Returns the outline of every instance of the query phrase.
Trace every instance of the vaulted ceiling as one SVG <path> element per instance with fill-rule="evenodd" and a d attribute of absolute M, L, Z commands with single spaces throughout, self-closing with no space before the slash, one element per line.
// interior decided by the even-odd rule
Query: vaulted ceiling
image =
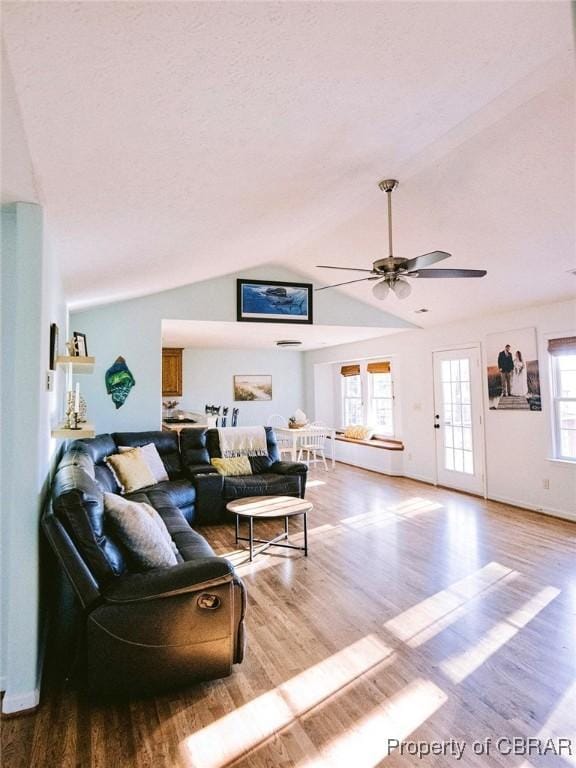
<path fill-rule="evenodd" d="M 13 2 L 3 4 L 5 45 L 36 177 L 45 207 L 49 242 L 60 259 L 68 297 L 75 306 L 156 291 L 268 263 L 288 265 L 320 285 L 346 278 L 314 268 L 320 263 L 367 267 L 386 254 L 385 198 L 376 186 L 380 178 L 397 177 L 401 183 L 394 197 L 396 254 L 411 257 L 437 248 L 451 252 L 454 258 L 441 266 L 489 269 L 488 277 L 478 281 L 415 281 L 411 297 L 401 302 L 391 296 L 382 307 L 365 283 L 343 288 L 350 294 L 411 321 L 433 324 L 516 306 L 568 298 L 576 288 L 574 242 L 574 79 L 570 5 L 564 2 L 332 3 Z M 431 310 L 427 315 L 413 315 L 422 306 Z"/>

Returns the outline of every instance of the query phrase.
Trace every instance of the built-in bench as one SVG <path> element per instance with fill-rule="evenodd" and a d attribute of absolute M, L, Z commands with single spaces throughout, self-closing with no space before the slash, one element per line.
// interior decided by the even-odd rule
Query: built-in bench
<path fill-rule="evenodd" d="M 376 436 L 364 440 L 345 437 L 343 432 L 336 432 L 335 445 L 335 452 L 336 460 L 345 463 L 394 476 L 399 476 L 403 474 L 403 456 L 404 446 L 401 441 Z"/>

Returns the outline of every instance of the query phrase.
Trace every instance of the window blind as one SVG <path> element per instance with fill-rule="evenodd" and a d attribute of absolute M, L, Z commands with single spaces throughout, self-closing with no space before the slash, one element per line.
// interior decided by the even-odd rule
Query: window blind
<path fill-rule="evenodd" d="M 355 376 L 360 375 L 360 364 L 353 364 L 351 365 L 345 365 L 341 367 L 341 375 L 346 377 L 351 376 Z"/>
<path fill-rule="evenodd" d="M 384 373 L 390 373 L 391 367 L 389 361 L 383 361 L 381 362 L 374 362 L 368 363 L 367 369 L 369 374 Z"/>
<path fill-rule="evenodd" d="M 576 355 L 576 336 L 568 337 L 550 339 L 548 342 L 548 351 L 552 356 L 569 355 Z"/>

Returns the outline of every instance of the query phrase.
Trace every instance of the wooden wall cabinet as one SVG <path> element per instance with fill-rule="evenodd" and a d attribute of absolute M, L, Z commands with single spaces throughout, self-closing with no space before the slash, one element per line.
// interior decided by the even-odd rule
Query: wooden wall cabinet
<path fill-rule="evenodd" d="M 162 397 L 182 397 L 182 348 L 162 348 Z"/>

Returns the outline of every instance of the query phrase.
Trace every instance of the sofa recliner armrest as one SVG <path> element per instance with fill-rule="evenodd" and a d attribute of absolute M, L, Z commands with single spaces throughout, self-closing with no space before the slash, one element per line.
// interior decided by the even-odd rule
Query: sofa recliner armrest
<path fill-rule="evenodd" d="M 196 490 L 196 507 L 197 519 L 200 524 L 209 524 L 221 520 L 225 510 L 225 504 L 223 499 L 224 481 L 224 477 L 216 472 L 209 472 L 207 473 L 195 474 L 192 479 Z"/>
<path fill-rule="evenodd" d="M 218 474 L 216 469 L 212 465 L 208 464 L 193 464 L 191 465 L 184 465 L 184 472 L 187 477 L 191 479 L 198 475 L 202 474 Z"/>
<path fill-rule="evenodd" d="M 170 597 L 176 595 L 201 591 L 233 580 L 234 572 L 232 564 L 223 557 L 212 557 L 200 558 L 165 568 L 155 569 L 142 573 L 134 573 L 121 576 L 111 582 L 103 593 L 104 603 L 131 603 Z"/>
<path fill-rule="evenodd" d="M 306 464 L 299 462 L 295 462 L 277 461 L 271 465 L 268 471 L 272 473 L 284 475 L 306 475 L 308 468 Z"/>
<path fill-rule="evenodd" d="M 270 467 L 269 472 L 282 475 L 295 476 L 300 477 L 300 498 L 304 498 L 305 494 L 308 470 L 308 466 L 301 462 L 296 462 L 276 461 Z"/>

